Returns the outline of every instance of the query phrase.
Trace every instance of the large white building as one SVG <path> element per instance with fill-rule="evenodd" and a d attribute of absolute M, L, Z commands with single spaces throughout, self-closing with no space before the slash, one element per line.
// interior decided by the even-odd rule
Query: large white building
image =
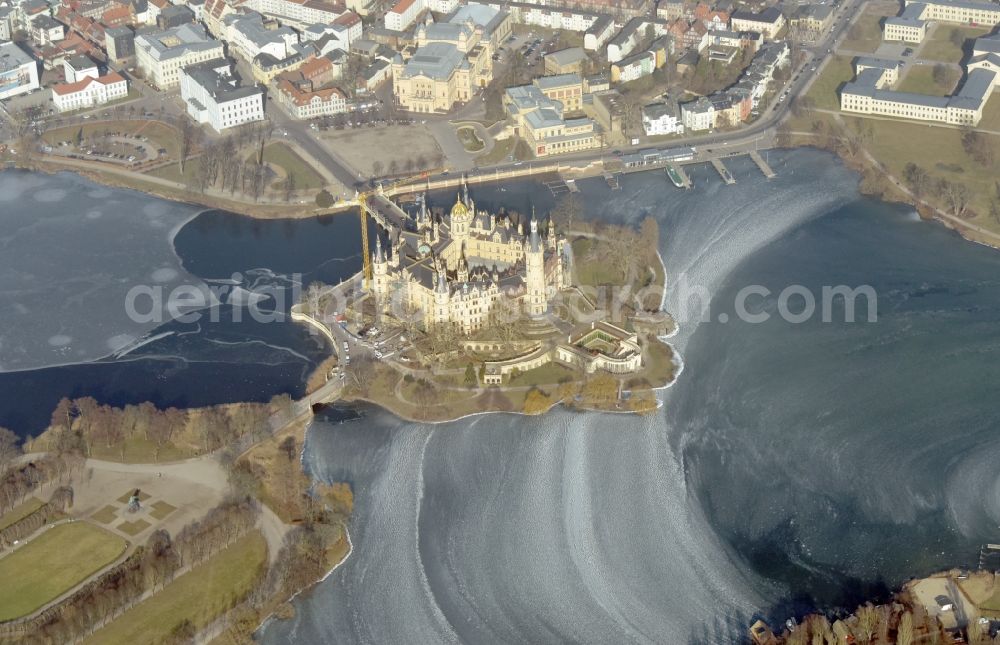
<path fill-rule="evenodd" d="M 642 122 L 644 131 L 647 136 L 658 136 L 684 133 L 684 125 L 679 113 L 679 109 L 676 103 L 660 102 L 647 105 L 642 109 Z"/>
<path fill-rule="evenodd" d="M 934 0 L 922 1 L 906 0 L 904 9 L 899 16 L 887 18 L 884 24 L 883 39 L 890 41 L 899 41 L 911 43 L 921 43 L 926 35 L 928 22 L 933 21 L 991 26 L 1000 25 L 1000 2 L 979 2 L 967 0 Z"/>
<path fill-rule="evenodd" d="M 0 44 L 0 100 L 39 89 L 38 63 L 28 54 L 12 42 Z"/>
<path fill-rule="evenodd" d="M 897 91 L 890 88 L 899 79 L 899 62 L 864 57 L 855 60 L 855 79 L 841 89 L 841 110 L 849 112 L 882 115 L 915 120 L 940 122 L 953 125 L 974 126 L 979 123 L 986 103 L 995 89 L 1000 86 L 1000 34 L 977 39 L 973 46 L 972 56 L 967 66 L 967 74 L 958 92 L 951 96 L 937 96 Z"/>
<path fill-rule="evenodd" d="M 99 106 L 118 99 L 125 98 L 128 94 L 127 80 L 114 71 L 104 76 L 84 76 L 79 80 L 69 83 L 55 85 L 52 89 L 52 101 L 59 113 Z"/>
<path fill-rule="evenodd" d="M 224 56 L 223 42 L 209 38 L 203 26 L 191 23 L 162 31 L 138 35 L 135 40 L 137 66 L 143 71 L 148 82 L 162 90 L 179 84 L 181 68 Z"/>
<path fill-rule="evenodd" d="M 409 28 L 412 23 L 421 15 L 426 8 L 426 3 L 422 0 L 399 0 L 394 6 L 387 11 L 384 17 L 384 25 L 386 29 L 394 31 L 401 32 Z"/>
<path fill-rule="evenodd" d="M 199 123 L 210 125 L 217 133 L 245 123 L 263 120 L 264 116 L 263 101 L 263 89 L 256 86 L 241 87 L 231 73 L 230 63 L 224 59 L 216 59 L 185 67 L 182 71 L 180 83 L 181 96 L 187 107 L 188 114 Z"/>
<path fill-rule="evenodd" d="M 327 2 L 320 0 L 247 0 L 244 6 L 260 13 L 277 17 L 289 22 L 296 23 L 303 26 L 318 23 L 331 23 L 346 12 L 343 4 Z"/>

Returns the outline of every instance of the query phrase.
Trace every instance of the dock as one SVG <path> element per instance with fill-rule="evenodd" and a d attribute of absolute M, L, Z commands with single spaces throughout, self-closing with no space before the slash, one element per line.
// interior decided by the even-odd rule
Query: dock
<path fill-rule="evenodd" d="M 571 192 L 570 184 L 560 178 L 561 179 L 544 182 L 544 185 L 549 189 L 553 196 L 559 196 L 566 193 Z"/>
<path fill-rule="evenodd" d="M 772 169 L 756 150 L 749 152 L 750 157 L 760 169 L 767 179 L 775 178 L 776 174 Z"/>
<path fill-rule="evenodd" d="M 604 173 L 604 178 L 608 185 L 611 189 L 616 191 L 621 189 L 619 181 L 618 175 L 610 173 Z"/>
<path fill-rule="evenodd" d="M 580 190 L 576 183 L 575 179 L 567 179 L 565 182 L 568 188 L 570 193 L 578 193 Z"/>
<path fill-rule="evenodd" d="M 736 183 L 735 180 L 719 158 L 712 158 L 711 162 L 723 180 L 728 185 L 732 185 Z"/>

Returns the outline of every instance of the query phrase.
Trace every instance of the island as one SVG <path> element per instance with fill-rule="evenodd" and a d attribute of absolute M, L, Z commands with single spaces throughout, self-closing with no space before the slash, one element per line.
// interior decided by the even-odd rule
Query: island
<path fill-rule="evenodd" d="M 324 363 L 318 381 L 342 385 L 330 389 L 333 396 L 373 402 L 404 418 L 427 421 L 453 420 L 469 414 L 498 411 L 540 414 L 558 403 L 587 409 L 649 413 L 658 406 L 654 391 L 673 382 L 676 366 L 672 349 L 663 339 L 675 329 L 671 317 L 661 311 L 666 277 L 658 251 L 659 233 L 656 220 L 647 216 L 638 232 L 630 227 L 578 219 L 579 199 L 575 195 L 564 197 L 543 224 L 536 213 L 490 212 L 477 206 L 464 179 L 452 204 L 433 205 L 424 193 L 403 195 L 408 210 L 379 190 L 362 200 L 378 226 L 369 269 L 336 286 L 312 285 L 292 313 L 293 319 L 309 325 L 328 340 L 338 359 Z"/>

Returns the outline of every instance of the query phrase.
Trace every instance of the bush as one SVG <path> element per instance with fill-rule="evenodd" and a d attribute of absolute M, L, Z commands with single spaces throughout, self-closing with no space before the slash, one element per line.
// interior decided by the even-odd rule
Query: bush
<path fill-rule="evenodd" d="M 318 207 L 323 208 L 328 208 L 332 206 L 335 202 L 333 196 L 326 190 L 321 190 L 316 196 L 315 201 Z"/>

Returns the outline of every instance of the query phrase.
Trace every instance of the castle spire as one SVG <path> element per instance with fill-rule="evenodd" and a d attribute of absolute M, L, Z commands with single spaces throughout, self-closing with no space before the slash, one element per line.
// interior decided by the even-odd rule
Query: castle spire
<path fill-rule="evenodd" d="M 374 262 L 381 263 L 385 262 L 385 258 L 382 247 L 381 242 L 381 236 L 376 234 L 376 246 L 375 253 Z"/>

